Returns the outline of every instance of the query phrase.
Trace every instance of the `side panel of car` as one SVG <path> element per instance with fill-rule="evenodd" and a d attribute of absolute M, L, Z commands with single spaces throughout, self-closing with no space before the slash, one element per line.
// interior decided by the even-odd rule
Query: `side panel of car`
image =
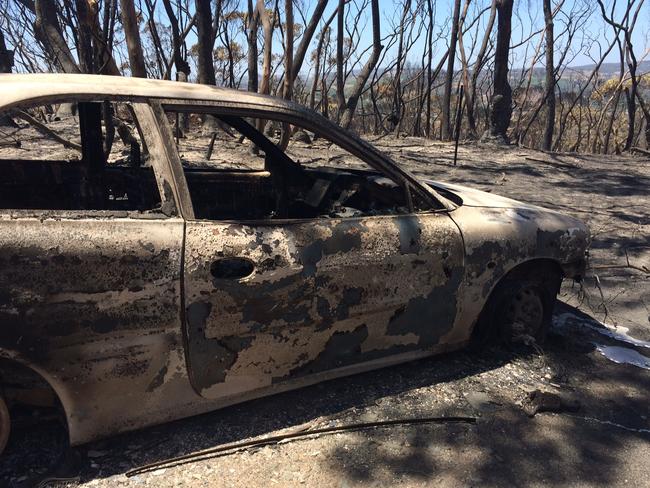
<path fill-rule="evenodd" d="M 182 329 L 182 258 L 185 217 L 191 217 L 191 207 L 183 208 L 182 183 L 175 180 L 170 154 L 171 133 L 160 133 L 169 127 L 159 125 L 155 113 L 157 106 L 134 102 L 132 114 L 124 116 L 134 132 L 137 125 L 146 159 L 135 162 L 145 166 L 130 173 L 117 164 L 110 167 L 113 173 L 139 174 L 142 180 L 123 188 L 124 194 L 112 192 L 110 180 L 97 180 L 116 200 L 102 198 L 100 205 L 87 207 L 82 200 L 65 201 L 65 206 L 57 207 L 61 202 L 43 201 L 48 210 L 0 210 L 0 355 L 28 366 L 43 376 L 55 390 L 67 415 L 71 444 L 78 444 L 100 437 L 188 415 L 209 408 L 190 386 L 186 369 Z M 49 165 L 46 154 L 36 163 L 57 177 L 52 180 L 57 184 L 67 181 L 55 172 L 62 165 L 83 175 L 84 168 L 102 161 L 100 131 L 89 135 L 82 131 L 82 148 L 88 147 L 96 151 L 82 149 L 80 158 Z M 141 209 L 130 198 L 138 194 L 145 177 L 153 173 L 158 184 L 160 205 Z M 40 174 L 17 174 L 23 164 L 20 156 L 2 162 L 15 170 L 22 185 L 29 187 Z M 134 210 L 114 210 L 111 203 L 118 199 L 125 205 L 135 205 Z M 89 183 L 82 178 L 75 178 L 76 185 L 84 191 Z M 94 129 L 101 129 L 97 119 Z"/>
<path fill-rule="evenodd" d="M 437 344 L 453 325 L 456 314 L 456 291 L 463 274 L 463 248 L 459 230 L 446 214 L 317 220 L 274 225 L 244 225 L 189 221 L 186 236 L 185 284 L 190 374 L 194 386 L 203 396 L 221 399 L 255 390 L 270 389 L 288 381 L 414 351 L 424 351 Z M 230 267 L 244 266 L 247 261 L 252 266 L 240 268 L 240 274 L 226 276 Z"/>
<path fill-rule="evenodd" d="M 322 332 L 318 341 L 312 341 L 312 354 L 292 374 L 305 375 L 417 351 L 426 351 L 440 343 L 440 339 L 452 327 L 456 314 L 456 292 L 463 275 L 463 246 L 459 230 L 445 213 L 424 213 L 355 219 L 327 219 L 319 223 L 324 239 L 314 241 L 302 265 L 316 276 L 316 309 L 318 313 L 318 329 Z"/>
<path fill-rule="evenodd" d="M 0 220 L 0 346 L 5 356 L 11 356 L 45 373 L 56 389 L 70 420 L 71 438 L 76 439 L 119 431 L 139 422 L 134 417 L 154 415 L 163 408 L 162 400 L 173 388 L 167 381 L 184 373 L 182 338 L 179 327 L 181 306 L 180 283 L 183 223 L 181 219 L 157 219 L 22 218 L 3 216 Z"/>

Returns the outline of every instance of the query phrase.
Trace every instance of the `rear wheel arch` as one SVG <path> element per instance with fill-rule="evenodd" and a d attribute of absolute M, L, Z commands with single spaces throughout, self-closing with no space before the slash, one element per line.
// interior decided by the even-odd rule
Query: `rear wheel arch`
<path fill-rule="evenodd" d="M 60 393 L 51 380 L 47 378 L 47 374 L 19 359 L 6 357 L 0 350 L 0 393 L 10 410 L 16 405 L 24 405 L 34 407 L 46 407 L 56 409 L 62 421 L 62 425 L 69 440 L 69 420 L 65 406 Z"/>

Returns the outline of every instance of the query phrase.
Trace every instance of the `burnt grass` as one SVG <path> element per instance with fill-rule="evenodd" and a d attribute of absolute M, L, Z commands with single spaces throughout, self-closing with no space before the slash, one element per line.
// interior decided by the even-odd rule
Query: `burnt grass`
<path fill-rule="evenodd" d="M 62 429 L 41 411 L 39 422 L 27 412 L 0 463 L 0 474 L 10 486 L 30 486 L 53 467 L 62 476 L 79 476 L 79 481 L 60 481 L 59 486 L 394 486 L 650 486 L 650 371 L 633 365 L 615 363 L 599 353 L 599 346 L 623 347 L 639 355 L 650 356 L 650 349 L 606 335 L 601 321 L 640 340 L 650 341 L 650 275 L 642 270 L 650 266 L 650 161 L 638 157 L 549 154 L 518 148 L 465 143 L 460 146 L 457 165 L 453 163 L 453 146 L 411 138 L 373 141 L 411 171 L 421 176 L 466 185 L 564 212 L 585 220 L 592 230 L 591 269 L 583 284 L 564 283 L 555 314 L 555 324 L 546 343 L 539 347 L 487 347 L 479 351 L 454 353 L 328 382 L 82 446 L 71 451 L 64 450 Z M 132 477 L 125 475 L 131 469 L 222 444 L 301 429 L 392 419 L 457 415 L 475 417 L 476 423 L 425 424 L 371 429 L 306 439 L 150 470 Z M 579 405 L 577 412 L 555 404 L 554 411 L 528 416 L 529 395 L 536 390 L 552 393 Z"/>

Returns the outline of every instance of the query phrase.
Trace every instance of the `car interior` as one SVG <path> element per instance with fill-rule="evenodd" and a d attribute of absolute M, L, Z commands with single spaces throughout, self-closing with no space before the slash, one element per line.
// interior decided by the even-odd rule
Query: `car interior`
<path fill-rule="evenodd" d="M 231 116 L 214 116 L 224 125 L 239 133 L 241 143 L 247 142 L 263 160 L 263 167 L 251 170 L 222 167 L 209 161 L 204 164 L 183 165 L 197 219 L 223 220 L 238 219 L 252 220 L 313 218 L 318 217 L 345 217 L 407 213 L 406 193 L 403 188 L 377 172 L 350 168 L 316 167 L 302 165 L 293 160 L 272 141 L 245 119 Z M 147 164 L 147 150 L 133 136 L 122 139 L 122 145 L 130 146 L 125 156 L 109 162 L 105 151 L 106 113 L 101 102 L 79 102 L 75 119 L 78 124 L 81 156 L 57 160 L 22 159 L 20 150 L 10 152 L 8 158 L 0 149 L 0 209 L 84 210 L 122 210 L 146 212 L 161 212 L 160 197 L 151 166 Z M 25 121 L 13 113 L 9 115 L 18 128 L 12 132 L 14 140 L 20 141 L 21 127 L 25 128 Z M 132 126 L 133 133 L 138 128 L 132 116 L 130 120 L 114 121 L 118 124 Z"/>
<path fill-rule="evenodd" d="M 233 218 L 240 219 L 268 219 L 277 218 L 292 219 L 322 217 L 339 217 L 407 213 L 404 189 L 376 172 L 356 169 L 344 169 L 324 166 L 314 167 L 302 165 L 293 160 L 273 142 L 247 121 L 238 117 L 218 116 L 219 120 L 239 133 L 243 139 L 248 139 L 264 161 L 263 170 L 245 170 L 221 169 L 215 164 L 198 168 L 185 165 L 185 173 L 197 218 L 216 220 Z"/>

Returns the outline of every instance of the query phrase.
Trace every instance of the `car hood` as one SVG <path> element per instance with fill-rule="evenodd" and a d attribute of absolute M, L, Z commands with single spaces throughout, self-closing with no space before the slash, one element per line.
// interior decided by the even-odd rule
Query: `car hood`
<path fill-rule="evenodd" d="M 554 212 L 553 210 L 519 201 L 461 185 L 445 183 L 429 180 L 425 180 L 426 184 L 441 192 L 444 197 L 446 192 L 450 192 L 462 200 L 462 205 L 472 207 L 499 208 L 512 208 Z M 461 204 L 456 199 L 450 198 L 454 203 Z"/>

